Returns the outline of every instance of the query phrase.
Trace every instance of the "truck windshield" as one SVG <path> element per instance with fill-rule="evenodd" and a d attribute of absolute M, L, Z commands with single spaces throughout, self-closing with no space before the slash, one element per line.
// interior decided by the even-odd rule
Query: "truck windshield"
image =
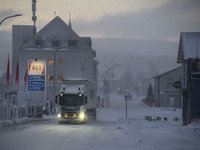
<path fill-rule="evenodd" d="M 73 106 L 79 106 L 83 104 L 83 96 L 79 96 L 78 94 L 62 94 L 64 95 L 59 97 L 59 101 L 60 105 Z"/>

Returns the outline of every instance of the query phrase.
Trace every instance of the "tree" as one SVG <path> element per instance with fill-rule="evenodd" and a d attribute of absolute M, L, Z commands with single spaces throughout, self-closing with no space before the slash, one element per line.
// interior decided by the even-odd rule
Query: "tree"
<path fill-rule="evenodd" d="M 148 88 L 147 97 L 147 102 L 151 104 L 154 102 L 153 93 L 153 91 L 151 83 L 150 83 Z"/>

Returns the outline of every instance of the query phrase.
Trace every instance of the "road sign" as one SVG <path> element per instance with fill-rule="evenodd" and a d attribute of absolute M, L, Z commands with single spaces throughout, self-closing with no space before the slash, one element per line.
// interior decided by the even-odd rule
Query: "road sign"
<path fill-rule="evenodd" d="M 31 91 L 44 91 L 45 89 L 45 87 L 43 86 L 28 86 L 28 90 Z"/>
<path fill-rule="evenodd" d="M 29 80 L 28 85 L 33 86 L 44 86 L 45 85 L 45 81 L 30 81 Z"/>
<path fill-rule="evenodd" d="M 174 86 L 176 89 L 180 89 L 181 87 L 181 81 L 176 81 L 174 82 Z"/>
<path fill-rule="evenodd" d="M 45 80 L 45 75 L 29 75 L 28 78 L 29 81 L 38 81 Z"/>
<path fill-rule="evenodd" d="M 43 60 L 29 60 L 28 65 L 28 91 L 45 91 L 45 76 L 46 72 L 45 68 L 46 62 Z"/>
<path fill-rule="evenodd" d="M 31 75 L 45 75 L 45 61 L 39 60 L 35 61 L 31 60 L 29 60 L 29 70 L 28 74 Z"/>

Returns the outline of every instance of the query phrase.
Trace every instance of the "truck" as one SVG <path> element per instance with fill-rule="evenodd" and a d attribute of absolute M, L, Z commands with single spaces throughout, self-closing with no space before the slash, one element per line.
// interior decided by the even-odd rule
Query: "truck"
<path fill-rule="evenodd" d="M 61 86 L 59 93 L 56 97 L 56 102 L 59 106 L 58 113 L 58 122 L 59 124 L 65 122 L 77 122 L 84 123 L 89 120 L 96 120 L 96 107 L 97 87 L 96 82 L 85 79 L 66 79 L 62 81 Z"/>

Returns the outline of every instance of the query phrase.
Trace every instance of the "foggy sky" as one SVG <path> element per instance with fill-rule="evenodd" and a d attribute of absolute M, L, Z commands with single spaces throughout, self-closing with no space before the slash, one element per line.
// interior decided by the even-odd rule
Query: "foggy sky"
<path fill-rule="evenodd" d="M 81 36 L 89 36 L 93 38 L 97 37 L 106 38 L 120 38 L 143 39 L 168 40 L 174 41 L 179 41 L 180 32 L 198 32 L 200 28 L 200 0 L 101 0 L 103 1 L 95 0 L 60 0 L 55 2 L 55 0 L 37 0 L 37 8 L 36 15 L 38 18 L 36 23 L 38 31 L 54 18 L 54 13 L 56 10 L 56 15 L 61 17 L 67 24 L 69 17 L 69 11 L 71 14 L 73 29 Z M 32 14 L 31 9 L 31 0 L 0 0 L 1 3 L 0 8 L 0 19 L 4 18 L 4 17 L 18 13 L 22 13 L 23 17 L 13 18 L 8 20 L 3 23 L 1 27 L 1 31 L 5 30 L 10 32 L 12 24 L 33 24 L 31 18 Z"/>
<path fill-rule="evenodd" d="M 71 12 L 72 26 L 74 31 L 80 36 L 88 36 L 92 38 L 93 46 L 97 53 L 97 59 L 107 68 L 114 63 L 125 63 L 127 56 L 139 54 L 139 55 L 148 54 L 148 58 L 150 54 L 157 54 L 165 57 L 167 62 L 169 56 L 169 58 L 173 64 L 168 64 L 169 69 L 170 67 L 176 65 L 176 61 L 180 32 L 200 32 L 200 0 L 100 0 L 57 0 L 59 1 L 51 0 L 37 0 L 36 9 L 37 23 L 36 21 L 37 32 L 41 29 L 53 19 L 55 15 L 61 17 L 68 25 L 69 17 L 69 12 Z M 16 18 L 11 18 L 3 22 L 0 28 L 0 45 L 1 53 L 0 67 L 6 69 L 7 59 L 7 52 L 11 53 L 12 47 L 11 35 L 12 29 L 12 25 L 33 25 L 32 19 L 32 0 L 0 0 L 0 20 L 8 16 L 20 13 L 24 15 Z M 160 63 L 160 59 L 153 63 Z M 102 40 L 98 40 L 95 38 L 102 38 Z M 142 65 L 149 64 L 147 59 L 147 62 Z M 124 54 L 124 60 L 121 58 Z M 132 64 L 132 61 L 126 64 Z M 108 61 L 104 61 L 106 57 Z M 168 66 L 160 66 L 165 68 Z M 112 40 L 108 40 L 109 37 Z M 124 53 L 122 56 L 121 52 Z M 127 65 L 128 69 L 130 66 Z"/>

